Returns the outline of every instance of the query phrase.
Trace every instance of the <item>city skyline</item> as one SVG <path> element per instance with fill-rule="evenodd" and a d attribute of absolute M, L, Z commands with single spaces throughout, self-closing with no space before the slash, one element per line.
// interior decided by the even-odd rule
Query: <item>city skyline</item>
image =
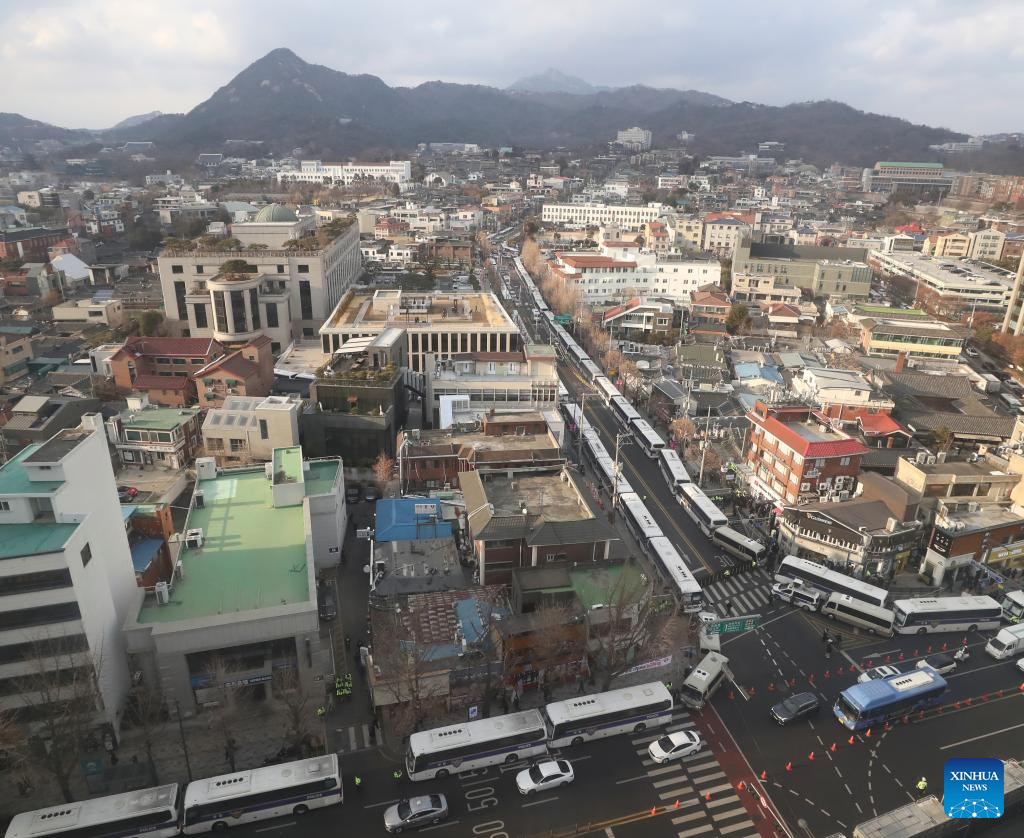
<path fill-rule="evenodd" d="M 6 94 L 0 108 L 66 127 L 106 128 L 129 116 L 150 111 L 187 112 L 268 51 L 285 45 L 306 60 L 348 73 L 374 74 L 392 86 L 412 86 L 429 80 L 502 86 L 552 67 L 596 85 L 696 89 L 735 100 L 775 105 L 832 98 L 863 110 L 971 134 L 1020 131 L 1015 112 L 1006 108 L 1024 78 L 1024 50 L 1014 36 L 1024 22 L 1024 8 L 1001 0 L 988 0 L 965 7 L 945 0 L 924 0 L 894 8 L 876 1 L 853 8 L 803 4 L 781 10 L 770 20 L 757 19 L 759 7 L 751 3 L 731 4 L 727 21 L 714 4 L 699 2 L 627 16 L 572 2 L 553 7 L 528 0 L 513 11 L 489 9 L 462 2 L 449 3 L 423 16 L 416 5 L 401 3 L 383 26 L 375 8 L 328 9 L 307 0 L 290 5 L 287 15 L 263 0 L 243 4 L 232 0 L 213 8 L 188 0 L 172 7 L 141 4 L 128 16 L 112 1 L 51 0 L 27 9 L 0 9 L 0 54 L 21 83 Z M 739 28 L 734 23 L 745 18 L 758 24 Z M 642 50 L 642 65 L 631 47 Z M 65 96 L 73 83 L 76 96 Z"/>

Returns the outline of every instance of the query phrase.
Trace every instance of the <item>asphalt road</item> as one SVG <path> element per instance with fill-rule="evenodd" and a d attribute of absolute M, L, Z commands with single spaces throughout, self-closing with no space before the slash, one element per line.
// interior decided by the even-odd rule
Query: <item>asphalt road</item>
<path fill-rule="evenodd" d="M 717 696 L 714 705 L 750 762 L 755 776 L 766 770 L 765 788 L 790 825 L 804 819 L 814 835 L 827 835 L 838 826 L 849 831 L 856 824 L 913 800 L 914 783 L 923 775 L 930 781 L 931 791 L 941 796 L 942 763 L 956 756 L 1024 757 L 1024 694 L 1020 689 L 1022 677 L 1012 661 L 995 661 L 982 651 L 987 637 L 978 632 L 967 638 L 972 657 L 947 678 L 950 685 L 943 713 L 933 713 L 854 737 L 834 719 L 831 710 L 838 693 L 855 682 L 860 669 L 888 662 L 909 670 L 929 651 L 958 647 L 964 635 L 899 636 L 884 641 L 829 623 L 828 629 L 843 633 L 842 650 L 826 660 L 821 636 L 826 620 L 776 604 L 763 611 L 764 623 L 759 630 L 726 639 L 722 650 L 730 659 L 737 683 Z M 771 706 L 790 693 L 813 691 L 822 703 L 820 714 L 812 719 L 781 728 L 768 717 Z"/>

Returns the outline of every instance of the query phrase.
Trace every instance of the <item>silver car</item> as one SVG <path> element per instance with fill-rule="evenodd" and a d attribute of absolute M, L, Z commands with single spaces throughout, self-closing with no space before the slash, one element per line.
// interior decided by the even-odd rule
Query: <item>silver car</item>
<path fill-rule="evenodd" d="M 385 829 L 390 833 L 400 833 L 406 828 L 412 828 L 431 823 L 437 823 L 448 816 L 449 812 L 447 801 L 443 794 L 434 794 L 405 799 L 385 810 L 384 815 L 384 821 Z"/>

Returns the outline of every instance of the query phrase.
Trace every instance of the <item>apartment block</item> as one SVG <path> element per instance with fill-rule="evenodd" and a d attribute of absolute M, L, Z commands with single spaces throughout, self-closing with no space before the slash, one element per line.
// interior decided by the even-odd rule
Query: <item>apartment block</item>
<path fill-rule="evenodd" d="M 902 353 L 909 357 L 956 360 L 960 357 L 967 335 L 965 330 L 942 321 L 896 320 L 865 318 L 860 321 L 861 333 L 861 346 L 867 355 L 895 357 Z"/>
<path fill-rule="evenodd" d="M 98 413 L 86 416 L 81 428 L 63 430 L 41 444 L 31 444 L 0 467 L 0 661 L 0 708 L 31 717 L 32 711 L 48 699 L 41 693 L 26 693 L 23 677 L 69 665 L 94 674 L 100 700 L 96 709 L 97 728 L 116 732 L 130 684 L 130 672 L 121 630 L 136 590 L 135 574 L 109 453 Z"/>
<path fill-rule="evenodd" d="M 0 334 L 0 386 L 5 385 L 24 376 L 28 373 L 28 361 L 33 358 L 33 350 L 30 336 L 15 336 Z"/>
<path fill-rule="evenodd" d="M 789 286 L 810 291 L 814 296 L 839 297 L 846 299 L 866 299 L 870 290 L 872 275 L 871 267 L 866 263 L 867 251 L 859 248 L 849 248 L 760 243 L 745 240 L 736 247 L 733 258 L 733 270 L 734 274 L 759 275 L 775 275 Z"/>
<path fill-rule="evenodd" d="M 319 160 L 302 160 L 297 169 L 285 169 L 277 173 L 278 183 L 316 183 L 328 186 L 349 186 L 360 180 L 393 183 L 403 186 L 412 182 L 411 161 L 391 161 L 387 164 L 379 163 L 363 164 L 351 162 L 339 163 L 324 163 Z"/>
<path fill-rule="evenodd" d="M 831 429 L 826 420 L 806 406 L 782 406 L 773 408 L 757 400 L 753 410 L 747 414 L 752 426 L 744 456 L 751 471 L 751 486 L 756 494 L 784 504 L 826 499 L 846 500 L 853 496 L 862 457 L 867 451 L 866 447 L 856 440 Z"/>

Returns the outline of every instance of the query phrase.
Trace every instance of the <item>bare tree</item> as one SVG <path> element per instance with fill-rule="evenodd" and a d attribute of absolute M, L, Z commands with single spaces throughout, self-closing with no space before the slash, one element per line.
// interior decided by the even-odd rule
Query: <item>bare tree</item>
<path fill-rule="evenodd" d="M 158 686 L 141 685 L 132 690 L 126 706 L 125 722 L 139 731 L 150 769 L 156 782 L 156 765 L 153 752 L 155 744 L 164 738 L 161 734 L 169 717 L 165 697 Z"/>
<path fill-rule="evenodd" d="M 372 664 L 368 670 L 372 689 L 381 692 L 377 703 L 387 706 L 394 733 L 403 737 L 418 729 L 428 718 L 433 700 L 446 695 L 448 680 L 438 677 L 438 666 L 429 659 L 427 645 L 418 642 L 414 632 L 402 623 L 399 615 L 391 612 L 374 612 L 373 619 Z"/>
<path fill-rule="evenodd" d="M 395 460 L 382 451 L 373 464 L 373 470 L 375 478 L 381 491 L 383 491 L 387 484 L 391 479 L 393 475 L 395 466 Z"/>
<path fill-rule="evenodd" d="M 638 652 L 642 649 L 645 658 L 653 658 L 668 652 L 679 633 L 674 621 L 665 611 L 658 600 L 653 597 L 650 584 L 641 573 L 627 573 L 624 568 L 603 591 L 601 607 L 588 612 L 588 627 L 591 671 L 601 691 L 608 690 L 614 678 L 622 674 L 638 661 Z"/>
<path fill-rule="evenodd" d="M 529 634 L 520 639 L 512 656 L 506 653 L 506 664 L 516 665 L 516 654 L 532 665 L 540 674 L 546 684 L 559 680 L 565 680 L 578 671 L 586 653 L 586 627 L 583 623 L 581 609 L 565 603 L 551 602 L 541 605 L 532 612 L 533 617 Z"/>
<path fill-rule="evenodd" d="M 274 673 L 272 684 L 274 697 L 279 706 L 285 722 L 283 734 L 285 747 L 294 754 L 303 757 L 307 755 L 315 738 L 316 722 L 312 698 L 303 686 L 296 670 L 282 670 Z"/>
<path fill-rule="evenodd" d="M 237 704 L 236 687 L 232 682 L 234 676 L 238 674 L 238 669 L 229 661 L 221 655 L 214 655 L 205 668 L 205 672 L 212 681 L 211 689 L 215 690 L 218 698 L 217 705 L 207 712 L 208 726 L 211 733 L 223 742 L 225 760 L 231 773 L 236 772 L 236 757 L 238 745 L 235 733 L 235 723 L 237 716 Z"/>
<path fill-rule="evenodd" d="M 672 421 L 670 427 L 671 432 L 679 447 L 683 447 L 693 438 L 696 431 L 696 427 L 693 421 L 685 417 L 680 417 Z"/>
<path fill-rule="evenodd" d="M 102 721 L 97 676 L 100 669 L 100 658 L 82 650 L 70 640 L 51 640 L 37 642 L 25 660 L 31 671 L 15 680 L 28 712 L 35 720 L 34 735 L 21 737 L 19 759 L 21 765 L 54 779 L 66 803 L 74 800 L 70 777 L 79 767 L 80 759 L 90 749 L 89 744 Z"/>

